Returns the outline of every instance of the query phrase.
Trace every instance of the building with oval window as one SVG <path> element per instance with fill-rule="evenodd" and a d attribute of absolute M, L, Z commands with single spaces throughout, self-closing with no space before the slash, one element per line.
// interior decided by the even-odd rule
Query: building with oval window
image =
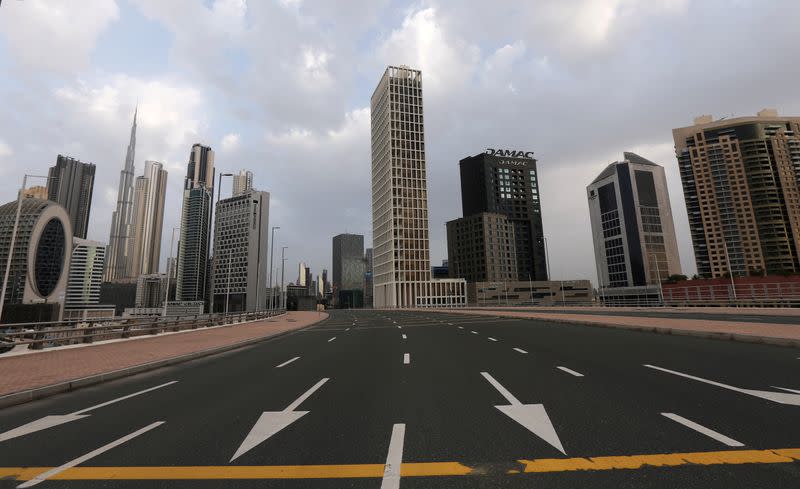
<path fill-rule="evenodd" d="M 2 322 L 27 322 L 60 320 L 62 313 L 67 285 L 73 233 L 69 216 L 63 206 L 54 202 L 36 198 L 24 198 L 21 204 L 19 221 L 7 285 Z M 8 256 L 17 208 L 16 200 L 0 206 L 0 265 L 5 266 Z"/>

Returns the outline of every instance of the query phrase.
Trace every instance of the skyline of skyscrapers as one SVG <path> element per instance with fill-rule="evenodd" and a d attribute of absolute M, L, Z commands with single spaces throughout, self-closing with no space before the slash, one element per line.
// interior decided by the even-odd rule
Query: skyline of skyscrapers
<path fill-rule="evenodd" d="M 681 267 L 664 168 L 632 152 L 623 152 L 623 160 L 609 164 L 587 187 L 587 193 L 596 264 L 600 287 L 639 287 L 657 284 L 666 280 L 670 275 L 681 275 Z"/>
<path fill-rule="evenodd" d="M 166 189 L 168 173 L 163 168 L 163 164 L 159 162 L 146 160 L 144 174 L 136 178 L 135 187 L 133 225 L 129 244 L 127 277 L 135 278 L 143 274 L 154 274 L 159 272 Z"/>
<path fill-rule="evenodd" d="M 58 154 L 55 165 L 48 170 L 47 198 L 62 205 L 70 217 L 74 237 L 86 239 L 89 223 L 95 175 L 95 165 L 91 163 L 84 163 L 74 158 Z"/>
<path fill-rule="evenodd" d="M 137 125 L 138 105 L 134 113 L 130 136 L 124 166 L 120 173 L 116 207 L 112 214 L 111 226 L 106 256 L 106 261 L 104 269 L 104 283 L 124 278 L 127 274 L 128 264 L 129 239 L 132 228 L 134 187 L 136 132 Z"/>
<path fill-rule="evenodd" d="M 694 119 L 694 126 L 672 129 L 696 263 L 699 276 L 711 278 L 736 275 L 793 273 L 800 271 L 800 134 L 800 117 L 780 117 L 775 109 L 764 109 L 755 116 L 714 120 L 709 114 Z"/>

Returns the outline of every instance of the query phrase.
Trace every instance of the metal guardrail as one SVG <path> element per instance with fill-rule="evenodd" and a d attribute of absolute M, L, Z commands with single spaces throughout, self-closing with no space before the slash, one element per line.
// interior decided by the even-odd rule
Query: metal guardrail
<path fill-rule="evenodd" d="M 42 349 L 50 347 L 140 336 L 150 335 L 238 323 L 268 318 L 283 314 L 286 310 L 277 310 L 232 314 L 210 314 L 190 316 L 105 319 L 82 321 L 52 322 L 44 323 L 25 323 L 0 325 L 0 355 L 20 345 L 27 345 L 31 349 Z"/>

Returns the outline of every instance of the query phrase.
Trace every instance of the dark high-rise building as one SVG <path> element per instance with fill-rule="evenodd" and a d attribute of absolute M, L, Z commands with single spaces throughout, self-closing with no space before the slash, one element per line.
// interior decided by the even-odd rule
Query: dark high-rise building
<path fill-rule="evenodd" d="M 350 234 L 341 234 L 333 237 L 332 258 L 333 258 L 332 269 L 332 279 L 334 290 L 338 291 L 347 290 L 362 290 L 365 270 L 364 255 L 364 239 L 363 235 Z"/>
<path fill-rule="evenodd" d="M 764 109 L 755 117 L 741 117 L 714 121 L 709 115 L 696 118 L 694 125 L 673 130 L 676 154 L 679 165 L 698 274 L 705 277 L 721 277 L 727 274 L 740 275 L 767 273 L 797 273 L 800 269 L 800 161 L 800 117 L 780 117 L 775 110 Z"/>
<path fill-rule="evenodd" d="M 464 217 L 486 212 L 504 215 L 513 226 L 516 252 L 516 279 L 521 281 L 534 280 L 548 280 L 536 162 L 532 152 L 488 149 L 485 153 L 462 159 L 460 163 L 462 206 Z"/>
<path fill-rule="evenodd" d="M 213 191 L 214 177 L 214 151 L 210 148 L 196 143 L 192 148 L 185 179 L 178 258 L 178 271 L 176 296 L 178 301 L 205 301 L 211 289 L 209 252 L 211 233 Z"/>
<path fill-rule="evenodd" d="M 518 276 L 517 255 L 515 245 L 515 227 L 503 214 L 483 212 L 447 222 L 448 266 L 447 272 L 451 277 L 464 278 L 468 282 L 501 282 L 516 281 Z"/>
<path fill-rule="evenodd" d="M 92 199 L 95 173 L 95 165 L 90 163 L 83 163 L 73 158 L 58 154 L 55 166 L 49 168 L 47 190 L 49 200 L 59 203 L 66 209 L 71 221 L 74 236 L 82 239 L 86 239 Z"/>

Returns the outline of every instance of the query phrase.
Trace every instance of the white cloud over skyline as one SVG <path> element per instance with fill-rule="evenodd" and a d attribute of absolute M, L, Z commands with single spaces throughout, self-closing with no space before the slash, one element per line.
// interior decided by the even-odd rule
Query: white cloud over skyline
<path fill-rule="evenodd" d="M 653 0 L 591 0 L 523 2 L 456 2 L 452 0 L 330 2 L 319 0 L 260 2 L 240 0 L 95 0 L 75 3 L 30 0 L 0 4 L 0 96 L 4 104 L 0 121 L 0 201 L 12 200 L 24 173 L 45 172 L 60 152 L 98 165 L 90 237 L 106 242 L 133 113 L 138 98 L 139 124 L 136 166 L 139 175 L 147 158 L 164 162 L 169 174 L 163 250 L 167 253 L 169 229 L 178 222 L 182 183 L 190 146 L 199 141 L 216 149 L 218 171 L 253 170 L 257 187 L 272 192 L 271 224 L 281 226 L 275 245 L 289 245 L 288 280 L 293 280 L 297 261 L 309 262 L 316 273 L 330 266 L 331 236 L 345 231 L 361 233 L 371 242 L 369 98 L 386 65 L 407 64 L 423 70 L 432 257 L 436 263 L 446 256 L 444 222 L 461 216 L 458 160 L 491 146 L 534 150 L 539 161 L 544 227 L 550 243 L 553 278 L 595 278 L 585 187 L 606 164 L 631 150 L 666 167 L 684 271 L 694 272 L 686 213 L 672 145 L 671 128 L 689 125 L 696 114 L 749 115 L 764 107 L 775 107 L 783 114 L 800 114 L 800 99 L 795 88 L 800 58 L 797 30 L 800 8 L 796 2 Z"/>

